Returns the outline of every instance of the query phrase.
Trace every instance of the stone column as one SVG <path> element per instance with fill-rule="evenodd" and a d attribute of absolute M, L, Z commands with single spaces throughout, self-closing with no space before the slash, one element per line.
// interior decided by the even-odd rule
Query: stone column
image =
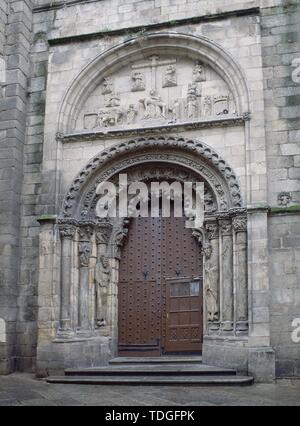
<path fill-rule="evenodd" d="M 248 298 L 247 275 L 247 232 L 246 234 L 247 226 L 247 220 L 246 216 L 240 216 L 233 219 L 233 227 L 235 235 L 235 242 L 234 246 L 235 258 L 235 268 L 236 290 L 236 332 L 239 334 L 246 334 L 248 331 Z"/>
<path fill-rule="evenodd" d="M 225 219 L 220 221 L 221 237 L 222 266 L 222 324 L 221 326 L 222 332 L 232 332 L 233 330 L 234 315 L 233 292 L 233 247 L 232 228 L 232 224 L 230 219 Z"/>
<path fill-rule="evenodd" d="M 89 226 L 83 226 L 79 228 L 79 241 L 78 245 L 79 265 L 79 283 L 78 306 L 78 333 L 83 334 L 89 334 L 91 330 L 89 319 L 89 265 L 91 250 L 91 244 L 90 240 L 92 233 L 92 228 Z"/>
<path fill-rule="evenodd" d="M 60 299 L 61 303 L 60 314 L 60 327 L 58 333 L 61 337 L 71 337 L 74 333 L 71 326 L 70 304 L 71 288 L 71 283 L 72 275 L 71 273 L 73 257 L 73 240 L 75 233 L 75 227 L 71 225 L 64 225 L 60 227 L 61 245 L 61 295 Z"/>
<path fill-rule="evenodd" d="M 206 224 L 205 226 L 208 242 L 203 244 L 204 260 L 204 292 L 206 305 L 207 327 L 207 333 L 213 333 L 218 331 L 220 326 L 220 305 L 219 300 L 220 296 L 219 283 L 220 276 L 219 271 L 219 227 L 217 222 L 213 221 Z"/>

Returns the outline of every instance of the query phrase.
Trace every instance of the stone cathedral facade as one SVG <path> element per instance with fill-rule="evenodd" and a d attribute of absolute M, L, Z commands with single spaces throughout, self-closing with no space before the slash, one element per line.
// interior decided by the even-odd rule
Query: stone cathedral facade
<path fill-rule="evenodd" d="M 0 0 L 0 372 L 31 371 L 42 377 L 69 367 L 87 367 L 105 365 L 116 355 L 159 356 L 170 353 L 201 353 L 205 364 L 234 368 L 253 375 L 259 382 L 300 374 L 300 0 L 75 0 L 71 1 L 23 0 Z M 203 227 L 187 232 L 179 220 L 102 219 L 97 216 L 98 186 L 103 181 L 117 182 L 120 173 L 126 173 L 129 181 L 148 183 L 154 181 L 204 182 L 205 217 Z M 174 315 L 174 308 L 180 297 L 185 297 L 187 315 Z"/>

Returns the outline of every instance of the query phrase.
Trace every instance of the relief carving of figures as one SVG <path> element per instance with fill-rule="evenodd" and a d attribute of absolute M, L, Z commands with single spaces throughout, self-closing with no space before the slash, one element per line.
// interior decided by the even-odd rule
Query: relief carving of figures
<path fill-rule="evenodd" d="M 79 246 L 78 246 L 80 265 L 82 267 L 88 267 L 89 265 L 89 261 L 91 250 L 91 244 L 88 242 L 79 242 Z"/>
<path fill-rule="evenodd" d="M 137 71 L 133 71 L 131 75 L 132 83 L 131 91 L 134 92 L 141 91 L 145 90 L 145 80 L 144 76 L 141 72 Z"/>
<path fill-rule="evenodd" d="M 172 105 L 172 106 L 169 107 L 170 115 L 173 122 L 178 121 L 176 120 L 180 119 L 180 103 L 178 99 L 175 99 Z"/>
<path fill-rule="evenodd" d="M 203 65 L 199 62 L 195 64 L 193 71 L 193 81 L 196 82 L 202 82 L 206 80 Z"/>
<path fill-rule="evenodd" d="M 211 96 L 205 96 L 203 103 L 203 116 L 207 117 L 212 115 L 212 109 L 213 103 L 212 105 L 212 100 Z"/>
<path fill-rule="evenodd" d="M 137 115 L 138 113 L 137 109 L 135 108 L 134 104 L 130 104 L 127 111 L 127 123 L 130 124 L 134 123 Z"/>
<path fill-rule="evenodd" d="M 108 258 L 104 255 L 101 255 L 99 260 L 96 265 L 95 270 L 96 292 L 96 323 L 97 327 L 101 327 L 107 325 L 107 302 L 108 296 L 109 286 L 111 275 L 111 269 Z"/>
<path fill-rule="evenodd" d="M 163 78 L 163 82 L 162 87 L 172 87 L 177 86 L 177 82 L 176 67 L 173 65 L 169 65 L 166 70 Z"/>
<path fill-rule="evenodd" d="M 194 119 L 198 117 L 198 104 L 196 96 L 192 95 L 188 95 L 187 100 L 187 104 L 186 108 L 187 118 L 190 119 Z"/>
<path fill-rule="evenodd" d="M 116 107 L 120 106 L 121 101 L 120 99 L 120 95 L 118 93 L 110 92 L 110 94 L 107 98 L 106 103 L 106 107 Z"/>
<path fill-rule="evenodd" d="M 150 90 L 149 94 L 150 95 L 145 98 L 139 101 L 143 104 L 145 111 L 144 119 L 166 118 L 166 105 L 162 100 L 160 96 L 154 89 Z"/>
<path fill-rule="evenodd" d="M 211 243 L 203 243 L 203 251 L 205 262 L 204 260 L 205 282 L 205 288 L 204 286 L 206 306 L 207 318 L 208 322 L 218 321 L 219 314 L 216 289 L 214 287 L 217 282 L 218 278 L 218 267 L 214 259 L 212 259 L 212 253 L 213 251 Z"/>
<path fill-rule="evenodd" d="M 188 88 L 188 95 L 194 96 L 197 97 L 201 97 L 202 93 L 201 88 L 195 83 L 189 83 Z"/>
<path fill-rule="evenodd" d="M 99 127 L 104 127 L 113 126 L 118 124 L 121 123 L 126 116 L 127 115 L 125 111 L 123 109 L 119 108 L 111 108 L 113 109 L 101 110 L 100 111 L 98 117 L 98 123 Z"/>
<path fill-rule="evenodd" d="M 103 81 L 102 86 L 102 92 L 101 90 L 102 95 L 104 95 L 112 93 L 113 89 L 113 83 L 110 77 L 106 77 Z"/>

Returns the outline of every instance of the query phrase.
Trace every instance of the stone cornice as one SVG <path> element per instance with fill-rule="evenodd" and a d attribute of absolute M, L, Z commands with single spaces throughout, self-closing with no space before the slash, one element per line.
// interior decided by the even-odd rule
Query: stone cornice
<path fill-rule="evenodd" d="M 246 113 L 242 116 L 235 116 L 216 118 L 209 120 L 203 120 L 179 123 L 172 123 L 152 126 L 131 128 L 109 128 L 105 131 L 98 130 L 92 131 L 86 131 L 69 134 L 57 134 L 56 138 L 64 143 L 78 141 L 89 140 L 109 139 L 127 137 L 143 136 L 143 135 L 159 133 L 160 134 L 164 133 L 169 134 L 170 131 L 176 132 L 180 132 L 199 129 L 203 129 L 220 127 L 239 126 L 244 124 L 244 122 L 250 119 L 250 115 Z"/>

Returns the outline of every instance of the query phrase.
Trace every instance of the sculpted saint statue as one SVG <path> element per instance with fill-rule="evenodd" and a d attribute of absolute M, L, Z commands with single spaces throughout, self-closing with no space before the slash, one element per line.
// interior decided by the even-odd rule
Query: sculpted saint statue
<path fill-rule="evenodd" d="M 95 271 L 96 291 L 96 323 L 97 327 L 101 327 L 107 325 L 107 299 L 110 279 L 111 277 L 111 269 L 108 258 L 104 255 L 101 255 L 99 260 L 96 265 Z"/>
<path fill-rule="evenodd" d="M 212 252 L 212 247 L 210 243 L 204 243 L 203 247 L 203 251 L 205 258 L 204 268 L 205 270 L 205 278 L 206 284 L 204 289 L 205 291 L 205 297 L 207 316 L 207 320 L 210 322 L 218 320 L 218 316 L 219 312 L 218 313 L 217 295 L 215 290 L 213 287 L 214 283 L 216 283 L 217 266 L 213 263 L 211 258 Z"/>

